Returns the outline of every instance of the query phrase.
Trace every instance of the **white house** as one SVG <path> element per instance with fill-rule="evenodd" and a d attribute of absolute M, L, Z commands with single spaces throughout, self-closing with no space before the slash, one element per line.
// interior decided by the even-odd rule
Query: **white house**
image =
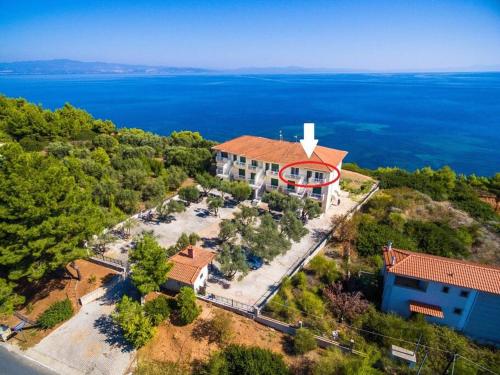
<path fill-rule="evenodd" d="M 212 147 L 216 150 L 217 174 L 220 178 L 231 180 L 242 180 L 248 182 L 254 191 L 254 197 L 258 198 L 266 191 L 270 191 L 274 189 L 302 198 L 309 197 L 319 201 L 324 211 L 339 198 L 339 185 L 342 162 L 348 152 L 320 146 L 317 146 L 309 159 L 301 144 L 297 143 L 245 135 Z M 294 183 L 290 185 L 279 178 L 279 171 L 286 165 L 299 162 L 300 164 L 287 167 L 282 174 L 285 180 Z M 312 186 L 324 184 L 334 180 L 334 182 L 325 186 Z M 310 185 L 307 187 L 294 186 L 293 184 Z"/>
<path fill-rule="evenodd" d="M 168 279 L 165 287 L 170 290 L 177 291 L 184 286 L 192 287 L 196 291 L 205 286 L 208 276 L 208 266 L 217 255 L 213 252 L 196 247 L 190 245 L 173 256 L 169 260 L 173 265 L 173 267 L 168 275 Z"/>

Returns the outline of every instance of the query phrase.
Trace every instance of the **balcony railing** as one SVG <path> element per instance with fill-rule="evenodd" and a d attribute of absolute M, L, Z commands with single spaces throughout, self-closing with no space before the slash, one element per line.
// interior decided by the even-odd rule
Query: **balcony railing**
<path fill-rule="evenodd" d="M 276 176 L 279 174 L 279 171 L 269 170 L 267 171 L 267 175 L 271 175 Z"/>
<path fill-rule="evenodd" d="M 247 167 L 249 170 L 258 170 L 256 169 L 261 168 L 257 165 L 248 164 Z"/>
<path fill-rule="evenodd" d="M 300 180 L 304 177 L 303 176 L 298 174 L 286 173 L 285 176 L 289 179 Z"/>
<path fill-rule="evenodd" d="M 279 186 L 277 185 L 272 185 L 268 184 L 267 187 L 272 190 L 278 190 L 279 188 Z"/>
<path fill-rule="evenodd" d="M 233 175 L 234 179 L 239 180 L 246 180 L 246 176 L 244 175 L 234 175 L 234 177 Z"/>
<path fill-rule="evenodd" d="M 305 193 L 305 189 L 303 188 L 297 188 L 299 189 L 291 190 L 284 190 L 289 194 L 301 198 L 303 197 Z"/>
<path fill-rule="evenodd" d="M 221 157 L 217 156 L 216 159 L 217 162 L 225 162 L 229 161 L 229 158 L 227 157 Z"/>
<path fill-rule="evenodd" d="M 225 177 L 229 176 L 229 170 L 226 168 L 217 168 L 216 173 L 218 176 Z"/>
<path fill-rule="evenodd" d="M 239 166 L 245 167 L 246 166 L 246 162 L 236 161 L 233 163 Z"/>
<path fill-rule="evenodd" d="M 314 199 L 320 200 L 324 200 L 323 199 L 324 194 L 312 193 L 310 193 L 309 196 Z"/>
<path fill-rule="evenodd" d="M 257 187 L 261 186 L 263 182 L 262 179 L 258 178 L 254 178 L 254 179 L 249 178 L 247 181 L 252 186 Z"/>
<path fill-rule="evenodd" d="M 324 178 L 320 178 L 311 177 L 308 181 L 312 183 L 323 183 L 327 180 Z"/>

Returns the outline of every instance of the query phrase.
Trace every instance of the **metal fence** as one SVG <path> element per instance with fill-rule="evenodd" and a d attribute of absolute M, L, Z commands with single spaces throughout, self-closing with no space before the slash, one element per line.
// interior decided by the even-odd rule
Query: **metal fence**
<path fill-rule="evenodd" d="M 209 293 L 209 294 L 203 296 L 199 295 L 198 297 L 206 301 L 212 302 L 246 312 L 251 313 L 255 312 L 254 306 L 250 305 L 228 298 Z"/>
<path fill-rule="evenodd" d="M 122 268 L 126 269 L 128 264 L 128 262 L 113 258 L 100 254 L 94 254 L 89 258 L 102 261 L 109 263 L 114 264 L 121 267 Z"/>

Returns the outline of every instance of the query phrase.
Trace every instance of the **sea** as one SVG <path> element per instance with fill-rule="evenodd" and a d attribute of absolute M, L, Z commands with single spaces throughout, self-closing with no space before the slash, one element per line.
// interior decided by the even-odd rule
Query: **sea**
<path fill-rule="evenodd" d="M 288 140 L 294 142 L 302 139 L 304 122 L 315 122 L 316 136 L 320 145 L 349 151 L 346 160 L 367 168 L 398 167 L 413 170 L 427 166 L 438 168 L 447 165 L 460 173 L 490 176 L 500 171 L 500 73 L 417 73 L 411 74 L 314 74 L 292 75 L 170 75 L 6 75 L 0 76 L 0 93 L 12 97 L 22 97 L 53 110 L 67 103 L 86 110 L 97 118 L 110 119 L 119 127 L 135 127 L 165 135 L 182 130 L 198 131 L 206 138 L 221 142 L 245 134 Z"/>

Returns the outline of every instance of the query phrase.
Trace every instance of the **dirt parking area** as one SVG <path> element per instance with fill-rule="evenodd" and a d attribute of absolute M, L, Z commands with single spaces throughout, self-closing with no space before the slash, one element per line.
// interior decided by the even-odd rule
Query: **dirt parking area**
<path fill-rule="evenodd" d="M 182 233 L 197 233 L 202 239 L 201 247 L 213 250 L 219 230 L 219 224 L 222 219 L 231 218 L 236 209 L 236 206 L 228 203 L 222 208 L 220 208 L 217 216 L 209 212 L 207 208 L 206 197 L 198 203 L 194 203 L 190 204 L 186 211 L 182 213 L 173 214 L 173 220 L 169 222 L 151 222 L 138 220 L 138 225 L 131 230 L 131 238 L 126 240 L 122 239 L 116 241 L 109 245 L 105 255 L 109 257 L 126 261 L 128 260 L 128 253 L 131 248 L 132 237 L 145 231 L 152 231 L 155 237 L 162 246 L 167 247 L 175 244 Z"/>

